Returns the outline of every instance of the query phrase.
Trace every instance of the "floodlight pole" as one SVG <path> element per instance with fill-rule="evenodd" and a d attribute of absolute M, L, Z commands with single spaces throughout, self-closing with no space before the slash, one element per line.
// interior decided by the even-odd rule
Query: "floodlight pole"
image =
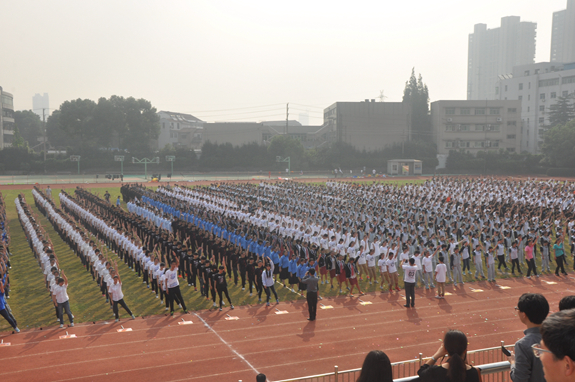
<path fill-rule="evenodd" d="M 280 156 L 276 156 L 276 162 L 287 162 L 288 164 L 288 174 L 291 173 L 291 166 L 290 157 L 287 157 L 283 158 Z"/>

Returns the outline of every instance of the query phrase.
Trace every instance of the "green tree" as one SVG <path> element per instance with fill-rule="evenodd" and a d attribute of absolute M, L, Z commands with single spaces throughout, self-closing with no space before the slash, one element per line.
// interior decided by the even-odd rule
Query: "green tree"
<path fill-rule="evenodd" d="M 21 135 L 18 126 L 14 127 L 13 135 L 12 146 L 18 148 L 23 148 L 27 147 L 27 143 Z"/>
<path fill-rule="evenodd" d="M 87 99 L 80 99 L 64 102 L 57 111 L 56 110 L 48 120 L 47 133 L 53 146 L 64 147 L 71 147 L 76 151 L 97 155 L 98 150 L 116 145 L 121 149 L 125 149 L 134 156 L 146 156 L 153 153 L 151 141 L 158 137 L 160 126 L 156 110 L 146 99 L 125 98 L 113 95 L 110 99 L 100 98 L 97 103 Z"/>
<path fill-rule="evenodd" d="M 429 107 L 429 93 L 427 85 L 423 83 L 421 73 L 416 80 L 414 68 L 413 67 L 410 78 L 405 85 L 403 98 L 403 102 L 409 105 L 410 111 L 412 135 L 412 139 L 421 140 L 430 139 L 431 131 L 432 131 Z"/>
<path fill-rule="evenodd" d="M 573 120 L 563 125 L 558 125 L 549 129 L 545 134 L 544 138 L 544 142 L 541 150 L 544 156 L 544 162 L 557 167 L 575 167 L 575 120 Z"/>
<path fill-rule="evenodd" d="M 30 110 L 25 110 L 21 111 L 16 111 L 14 114 L 15 126 L 18 127 L 20 133 L 24 140 L 28 142 L 29 146 L 33 147 L 38 144 L 37 136 L 38 137 L 42 135 L 42 122 L 39 116 Z"/>
<path fill-rule="evenodd" d="M 549 124 L 546 128 L 551 128 L 556 126 L 568 124 L 567 123 L 575 118 L 575 103 L 573 103 L 574 96 L 575 92 L 569 95 L 564 97 L 559 97 L 553 105 L 549 106 L 547 114 L 548 114 Z"/>

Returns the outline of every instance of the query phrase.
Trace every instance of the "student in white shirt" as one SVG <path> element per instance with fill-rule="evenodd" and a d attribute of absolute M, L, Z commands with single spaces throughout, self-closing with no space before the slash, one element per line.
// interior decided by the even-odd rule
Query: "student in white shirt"
<path fill-rule="evenodd" d="M 439 256 L 438 260 L 439 262 L 436 267 L 435 272 L 435 277 L 438 287 L 438 293 L 436 297 L 441 299 L 444 298 L 445 292 L 445 288 L 444 288 L 446 280 L 447 268 L 445 264 L 444 263 L 444 258 L 443 256 Z"/>
<path fill-rule="evenodd" d="M 188 312 L 183 299 L 181 293 L 179 286 L 178 273 L 179 259 L 176 255 L 175 260 L 172 260 L 170 269 L 166 273 L 165 281 L 166 295 L 169 301 L 170 307 L 170 315 L 174 316 L 173 315 L 174 311 L 174 300 L 177 299 L 180 301 L 185 314 L 189 313 Z"/>
<path fill-rule="evenodd" d="M 395 289 L 399 292 L 400 290 L 398 284 L 398 276 L 396 264 L 396 256 L 395 252 L 390 250 L 388 253 L 387 267 L 389 278 L 389 287 L 390 293 L 393 289 L 393 285 L 395 285 Z"/>
<path fill-rule="evenodd" d="M 368 273 L 370 281 L 369 282 L 370 286 L 373 283 L 377 284 L 376 262 L 376 260 L 375 249 L 371 249 L 367 255 L 366 256 Z"/>
<path fill-rule="evenodd" d="M 475 277 L 477 279 L 479 279 L 479 274 L 484 280 L 485 278 L 482 259 L 483 258 L 481 248 L 481 244 L 478 242 L 473 253 L 475 268 L 476 268 Z"/>
<path fill-rule="evenodd" d="M 384 289 L 384 283 L 387 281 L 390 290 L 391 290 L 391 286 L 387 269 L 387 257 L 386 259 L 387 254 L 385 253 L 381 253 L 380 258 L 378 261 L 378 266 L 381 277 L 380 289 L 383 291 Z"/>
<path fill-rule="evenodd" d="M 414 307 L 415 295 L 416 273 L 418 269 L 415 263 L 415 259 L 411 257 L 408 261 L 401 264 L 404 271 L 404 281 L 406 297 L 406 304 L 403 306 L 407 308 Z"/>
<path fill-rule="evenodd" d="M 110 296 L 113 302 L 113 311 L 115 315 L 115 322 L 119 322 L 119 316 L 118 305 L 121 305 L 134 320 L 135 317 L 124 301 L 123 298 L 124 296 L 122 292 L 122 283 L 118 272 L 116 271 L 113 277 L 113 284 L 108 287 Z M 114 264 L 115 269 L 117 269 L 117 264 Z"/>
<path fill-rule="evenodd" d="M 70 322 L 70 326 L 73 327 L 74 325 L 73 318 L 74 318 L 70 310 L 69 299 L 67 293 L 68 281 L 62 269 L 61 276 L 58 280 L 58 284 L 53 289 L 53 293 L 56 297 L 56 301 L 58 305 L 58 314 L 60 321 L 60 328 L 64 328 L 63 311 L 64 310 L 68 316 Z"/>
<path fill-rule="evenodd" d="M 438 246 L 432 256 L 426 248 L 424 257 L 422 260 L 422 264 L 424 280 L 425 288 L 428 291 L 430 287 L 435 288 L 433 281 L 433 261 L 432 259 L 439 250 Z"/>

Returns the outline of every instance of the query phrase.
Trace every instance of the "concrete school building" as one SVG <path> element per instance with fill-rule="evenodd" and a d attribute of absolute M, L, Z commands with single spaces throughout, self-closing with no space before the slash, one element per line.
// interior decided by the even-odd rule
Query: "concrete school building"
<path fill-rule="evenodd" d="M 0 85 L 0 149 L 7 147 L 11 147 L 13 139 L 14 131 L 14 115 L 13 96 L 11 93 L 5 92 Z"/>
<path fill-rule="evenodd" d="M 516 100 L 478 100 L 474 101 L 458 100 L 443 100 L 431 103 L 431 113 L 433 138 L 437 146 L 438 156 L 447 156 L 451 150 L 462 149 L 474 155 L 481 151 L 494 150 L 498 151 L 502 149 L 511 152 L 521 153 L 521 136 L 522 132 L 521 109 L 521 102 Z"/>

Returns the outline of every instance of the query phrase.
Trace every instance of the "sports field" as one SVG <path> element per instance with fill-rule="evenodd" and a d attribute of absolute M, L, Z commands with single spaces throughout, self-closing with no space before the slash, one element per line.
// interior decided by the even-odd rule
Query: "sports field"
<path fill-rule="evenodd" d="M 433 354 L 445 329 L 458 328 L 468 333 L 471 349 L 496 346 L 503 340 L 510 343 L 522 336 L 522 326 L 514 312 L 518 296 L 527 291 L 543 293 L 549 300 L 554 311 L 561 296 L 575 293 L 574 274 L 560 278 L 550 275 L 530 280 L 512 277 L 499 278 L 496 285 L 465 276 L 466 286 L 455 288 L 449 284 L 446 288 L 452 295 L 443 300 L 433 299 L 433 292 L 417 289 L 416 310 L 403 309 L 403 292 L 383 293 L 374 285 L 361 284 L 368 294 L 360 299 L 340 295 L 325 285 L 321 288 L 322 304 L 333 307 L 320 310 L 316 323 L 308 323 L 305 298 L 277 284 L 280 304 L 269 308 L 232 283 L 229 289 L 232 300 L 237 307 L 233 312 L 226 308 L 221 312 L 211 308 L 211 303 L 181 281 L 183 296 L 192 314 L 166 316 L 163 305 L 132 271 L 120 261 L 119 270 L 123 280 L 125 300 L 137 317 L 136 321 L 125 319 L 114 325 L 112 311 L 79 260 L 55 232 L 49 222 L 35 209 L 30 186 L 3 186 L 1 191 L 5 198 L 12 241 L 11 297 L 8 301 L 22 331 L 14 335 L 5 321 L 0 321 L 0 338 L 11 346 L 0 346 L 0 358 L 7 361 L 0 374 L 4 380 L 129 380 L 159 378 L 169 381 L 216 378 L 223 381 L 252 380 L 256 370 L 276 380 L 331 371 L 336 364 L 342 369 L 359 367 L 367 351 L 377 348 L 385 350 L 393 362 L 415 358 L 419 353 Z M 26 241 L 16 215 L 14 200 L 22 192 L 53 241 L 55 251 L 68 278 L 70 303 L 77 324 L 75 328 L 58 329 L 52 302 L 44 285 L 42 273 Z M 82 184 L 86 189 L 101 196 L 107 189 L 114 200 L 119 194 L 119 184 Z M 78 338 L 59 339 L 67 332 Z M 117 332 L 121 325 L 132 330 L 128 332 Z M 238 320 L 228 320 L 227 314 L 237 316 Z M 54 197 L 59 188 L 52 185 Z M 178 325 L 183 320 L 194 324 Z"/>

